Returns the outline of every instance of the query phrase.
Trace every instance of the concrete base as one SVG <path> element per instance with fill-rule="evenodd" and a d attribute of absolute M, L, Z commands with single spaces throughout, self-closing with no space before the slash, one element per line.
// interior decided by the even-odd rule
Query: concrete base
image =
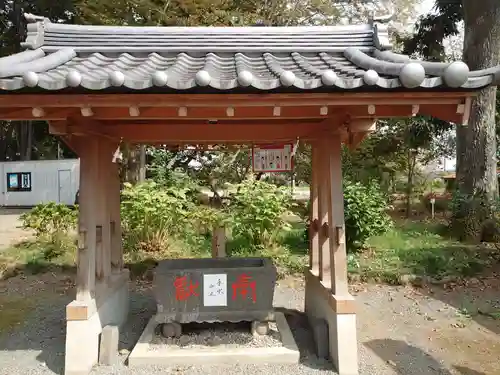
<path fill-rule="evenodd" d="M 250 348 L 233 348 L 221 347 L 180 349 L 158 348 L 152 349 L 150 344 L 154 336 L 157 323 L 154 316 L 150 320 L 138 342 L 129 356 L 128 363 L 130 367 L 145 365 L 176 366 L 183 365 L 230 364 L 240 363 L 241 364 L 265 364 L 269 363 L 278 364 L 298 364 L 300 354 L 289 326 L 283 313 L 275 312 L 275 319 L 279 333 L 280 331 L 283 347 Z"/>
<path fill-rule="evenodd" d="M 112 325 L 108 325 L 103 328 L 101 335 L 100 341 L 99 360 L 99 365 L 105 365 L 110 366 L 116 364 L 118 361 L 119 355 L 118 351 L 119 341 L 119 327 Z"/>
<path fill-rule="evenodd" d="M 324 290 L 320 290 L 321 285 L 306 279 L 305 302 L 305 310 L 310 322 L 311 326 L 317 325 L 318 321 L 324 320 L 328 327 L 328 333 L 329 351 L 330 357 L 339 374 L 340 375 L 358 375 L 358 352 L 356 322 L 356 315 L 353 313 L 336 313 L 325 296 Z M 353 300 L 352 296 L 348 295 L 344 297 L 347 300 Z"/>
<path fill-rule="evenodd" d="M 72 301 L 67 307 L 67 322 L 66 339 L 65 362 L 65 370 L 64 375 L 87 375 L 98 362 L 100 337 L 103 327 L 109 325 L 120 326 L 127 320 L 129 304 L 128 289 L 128 284 L 129 274 L 127 269 L 119 274 L 114 275 L 110 284 L 100 296 L 99 300 L 83 301 Z"/>

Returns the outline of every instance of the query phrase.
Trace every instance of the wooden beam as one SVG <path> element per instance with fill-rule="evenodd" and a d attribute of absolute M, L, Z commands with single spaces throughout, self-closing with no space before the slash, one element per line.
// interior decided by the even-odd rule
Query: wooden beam
<path fill-rule="evenodd" d="M 370 131 L 365 131 L 367 132 L 358 132 L 352 133 L 350 134 L 350 138 L 348 142 L 348 146 L 351 150 L 356 148 L 363 140 L 367 135 L 371 133 Z"/>
<path fill-rule="evenodd" d="M 349 122 L 348 127 L 351 132 L 366 132 L 375 131 L 376 129 L 376 120 L 372 119 L 353 119 Z"/>
<path fill-rule="evenodd" d="M 227 142 L 231 143 L 266 142 L 288 140 L 312 137 L 317 133 L 327 128 L 334 129 L 325 122 L 302 122 L 304 123 L 287 124 L 283 123 L 277 124 L 268 123 L 235 125 L 231 124 L 187 124 L 182 126 L 174 125 L 150 125 L 146 124 L 140 125 L 121 124 L 102 126 L 98 131 L 102 134 L 118 139 L 122 138 L 128 141 L 139 143 L 161 142 L 170 143 L 174 142 L 185 143 L 222 143 Z M 76 131 L 82 128 L 78 127 L 71 131 Z"/>
<path fill-rule="evenodd" d="M 135 116 L 132 116 L 130 110 L 133 108 L 139 108 L 134 106 L 129 108 L 125 107 L 116 107 L 98 108 L 93 110 L 94 114 L 93 118 L 97 120 L 126 120 L 132 117 L 143 119 L 177 119 L 180 117 L 185 117 L 191 119 L 201 119 L 205 120 L 210 119 L 250 119 L 255 118 L 270 119 L 275 117 L 286 118 L 324 118 L 320 106 L 298 106 L 276 107 L 266 106 L 257 108 L 254 106 L 247 107 L 241 106 L 236 108 L 232 107 L 213 106 L 213 107 L 142 107 L 137 111 Z M 344 112 L 344 109 L 337 107 L 336 112 Z"/>
<path fill-rule="evenodd" d="M 188 107 L 199 106 L 219 107 L 236 106 L 306 106 L 310 105 L 319 106 L 329 105 L 334 106 L 356 105 L 399 104 L 433 104 L 444 103 L 457 104 L 466 97 L 477 96 L 476 92 L 431 92 L 381 92 L 363 93 L 355 92 L 333 93 L 306 93 L 280 94 L 273 93 L 267 94 L 130 94 L 67 94 L 63 95 L 57 94 L 6 94 L 0 95 L 0 107 L 77 107 L 88 106 L 93 108 L 114 106 L 121 107 L 135 106 L 140 107 L 175 107 L 184 106 Z"/>
<path fill-rule="evenodd" d="M 468 125 L 469 120 L 472 106 L 472 100 L 470 97 L 465 99 L 464 104 L 461 104 L 457 106 L 457 114 L 462 116 L 460 123 L 460 125 Z"/>
<path fill-rule="evenodd" d="M 350 106 L 345 108 L 345 112 L 349 114 L 353 118 L 378 118 L 411 117 L 415 115 L 416 106 L 412 103 L 404 104 L 385 103 L 385 104 L 376 105 L 358 106 Z"/>
<path fill-rule="evenodd" d="M 80 155 L 82 146 L 78 138 L 70 135 L 61 135 L 60 138 L 75 154 Z"/>
<path fill-rule="evenodd" d="M 56 120 L 54 121 L 50 121 L 48 122 L 49 128 L 49 134 L 56 135 L 65 135 L 69 134 L 68 131 L 68 122 L 65 120 Z"/>
<path fill-rule="evenodd" d="M 448 104 L 450 105 L 420 105 L 420 114 L 429 116 L 445 121 L 451 122 L 457 124 L 462 124 L 464 120 L 464 113 L 456 113 L 460 111 L 459 105 Z"/>
<path fill-rule="evenodd" d="M 5 120 L 17 121 L 34 120 L 63 120 L 67 119 L 70 115 L 76 111 L 76 109 L 70 108 L 48 108 L 37 106 L 31 108 L 19 108 L 11 109 L 2 108 L 0 111 L 0 119 Z"/>

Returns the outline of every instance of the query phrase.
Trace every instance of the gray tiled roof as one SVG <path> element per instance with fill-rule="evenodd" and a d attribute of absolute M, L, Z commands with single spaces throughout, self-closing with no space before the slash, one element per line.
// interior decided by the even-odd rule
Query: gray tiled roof
<path fill-rule="evenodd" d="M 65 25 L 30 16 L 32 23 L 28 24 L 28 36 L 24 46 L 26 51 L 0 59 L 0 90 L 19 90 L 25 88 L 39 88 L 47 90 L 57 90 L 80 87 L 91 90 L 101 90 L 112 87 L 122 87 L 133 90 L 141 90 L 154 87 L 158 89 L 183 90 L 199 87 L 210 87 L 217 90 L 229 90 L 243 87 L 261 90 L 272 90 L 284 87 L 297 90 L 327 88 L 344 90 L 369 87 L 390 88 L 452 88 L 475 89 L 500 82 L 500 67 L 471 72 L 463 62 L 435 63 L 410 60 L 407 56 L 399 55 L 390 51 L 386 29 L 378 25 L 303 27 L 127 27 Z"/>

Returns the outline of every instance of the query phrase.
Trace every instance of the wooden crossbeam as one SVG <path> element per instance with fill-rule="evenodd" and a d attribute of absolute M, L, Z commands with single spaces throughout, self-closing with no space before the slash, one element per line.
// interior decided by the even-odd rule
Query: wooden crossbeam
<path fill-rule="evenodd" d="M 408 104 L 459 103 L 466 97 L 476 96 L 478 93 L 470 92 L 376 92 L 371 93 L 345 92 L 343 93 L 306 93 L 278 94 L 274 93 L 266 94 L 76 94 L 66 95 L 50 94 L 36 95 L 32 94 L 0 95 L 0 107 L 79 107 L 108 107 L 112 106 L 123 107 L 183 107 L 206 106 L 210 107 L 263 106 L 318 106 L 341 106 L 359 104 L 371 105 L 384 104 Z"/>

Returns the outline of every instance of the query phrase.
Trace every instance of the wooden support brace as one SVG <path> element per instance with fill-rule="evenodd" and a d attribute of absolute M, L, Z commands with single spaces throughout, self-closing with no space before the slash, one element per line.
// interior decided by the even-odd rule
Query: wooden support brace
<path fill-rule="evenodd" d="M 328 222 L 330 223 L 329 250 L 329 256 L 331 268 L 331 283 L 332 293 L 336 295 L 343 295 L 348 293 L 347 266 L 347 257 L 345 244 L 344 227 L 344 213 L 342 183 L 341 148 L 341 138 L 338 136 L 333 136 L 330 140 L 329 152 L 327 156 L 329 169 L 325 174 L 328 187 L 327 202 L 329 207 L 328 214 Z"/>
<path fill-rule="evenodd" d="M 96 244 L 97 240 L 96 231 L 96 211 L 95 188 L 98 184 L 98 142 L 94 139 L 84 139 L 85 147 L 79 147 L 80 166 L 79 223 L 79 235 L 77 261 L 77 273 L 76 284 L 77 294 L 76 299 L 79 301 L 88 301 L 95 298 L 96 256 Z"/>
<path fill-rule="evenodd" d="M 110 180 L 108 186 L 108 196 L 110 220 L 111 244 L 111 266 L 113 272 L 119 272 L 123 267 L 123 259 L 122 238 L 121 225 L 120 202 L 120 186 L 119 165 L 113 162 L 110 166 Z"/>
<path fill-rule="evenodd" d="M 323 223 L 322 228 L 321 226 L 322 232 L 322 236 L 327 239 L 329 238 L 329 234 L 330 230 L 329 225 L 328 223 Z"/>
<path fill-rule="evenodd" d="M 310 240 L 309 247 L 309 269 L 315 274 L 319 275 L 319 230 L 320 224 L 318 206 L 319 208 L 319 166 L 319 151 L 317 142 L 313 142 L 311 145 L 312 149 L 311 168 L 312 173 L 311 174 L 310 194 L 311 198 L 310 213 L 310 231 L 309 236 Z"/>
<path fill-rule="evenodd" d="M 330 242 L 329 242 L 326 229 L 329 224 L 330 209 L 329 200 L 329 191 L 328 180 L 330 160 L 329 155 L 329 137 L 319 141 L 319 174 L 318 189 L 319 196 L 318 203 L 318 210 L 321 229 L 319 232 L 319 277 L 326 285 L 330 285 L 331 280 Z"/>

